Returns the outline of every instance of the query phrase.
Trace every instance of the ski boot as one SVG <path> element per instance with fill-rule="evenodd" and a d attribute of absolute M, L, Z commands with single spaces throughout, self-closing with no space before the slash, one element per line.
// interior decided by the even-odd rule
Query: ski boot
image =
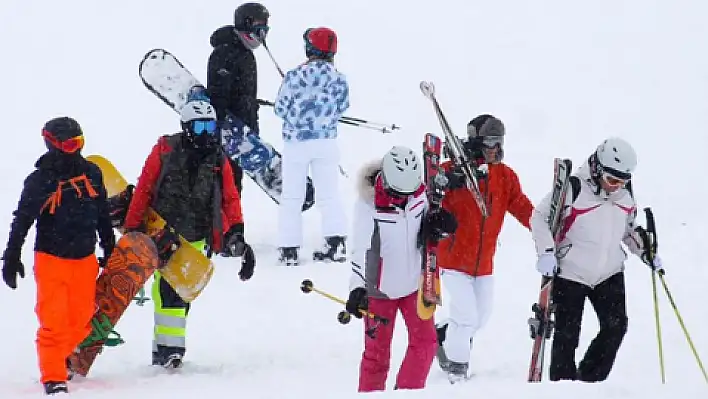
<path fill-rule="evenodd" d="M 68 387 L 66 382 L 47 381 L 43 384 L 46 395 L 53 395 L 61 393 L 68 393 Z"/>
<path fill-rule="evenodd" d="M 174 347 L 170 347 L 158 345 L 157 350 L 152 352 L 152 365 L 157 366 L 161 366 L 167 369 L 176 369 L 181 367 L 183 363 L 184 352 L 185 352 L 184 348 Z"/>
<path fill-rule="evenodd" d="M 340 236 L 325 237 L 325 244 L 322 250 L 313 252 L 313 258 L 315 261 L 338 262 L 346 262 L 346 252 L 345 237 Z"/>
<path fill-rule="evenodd" d="M 279 261 L 282 265 L 287 266 L 298 266 L 299 264 L 298 247 L 283 247 L 279 249 L 280 251 Z"/>
<path fill-rule="evenodd" d="M 468 363 L 460 363 L 452 361 L 448 362 L 446 373 L 447 371 L 448 379 L 451 384 L 468 379 Z"/>

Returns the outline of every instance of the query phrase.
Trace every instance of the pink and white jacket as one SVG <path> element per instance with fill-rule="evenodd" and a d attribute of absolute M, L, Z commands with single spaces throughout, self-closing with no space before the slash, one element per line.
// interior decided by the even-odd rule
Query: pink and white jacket
<path fill-rule="evenodd" d="M 562 225 L 558 244 L 554 243 L 547 221 L 550 210 L 550 192 L 535 209 L 531 218 L 532 234 L 538 255 L 546 253 L 549 248 L 559 249 L 562 257 L 559 259 L 560 277 L 593 287 L 615 274 L 624 270 L 624 262 L 628 257 L 621 245 L 622 241 L 633 254 L 640 255 L 642 251 L 642 242 L 635 230 L 636 204 L 631 194 L 625 187 L 609 194 L 602 190 L 597 194 L 597 187 L 590 177 L 589 168 L 586 162 L 575 175 L 581 180 L 581 189 L 577 198 L 573 201 L 572 190 L 569 184 L 562 216 Z"/>
<path fill-rule="evenodd" d="M 350 290 L 359 287 L 366 287 L 370 297 L 396 299 L 410 295 L 418 289 L 422 264 L 422 249 L 418 245 L 418 235 L 423 217 L 428 207 L 424 185 L 414 194 L 402 201 L 385 194 L 380 177 L 376 178 L 381 168 L 381 161 L 364 166 L 358 178 L 359 186 L 359 195 L 355 205 L 353 218 L 354 222 L 352 246 L 352 275 L 350 281 Z"/>

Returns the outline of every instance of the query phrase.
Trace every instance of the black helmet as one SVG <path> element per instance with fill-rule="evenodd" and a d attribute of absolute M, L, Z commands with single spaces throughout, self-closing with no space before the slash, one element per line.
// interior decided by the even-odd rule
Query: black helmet
<path fill-rule="evenodd" d="M 72 153 L 79 152 L 83 147 L 84 142 L 82 129 L 77 121 L 69 117 L 59 117 L 50 120 L 45 124 L 42 130 L 42 135 L 46 145 L 49 150 L 57 150 L 66 153 Z"/>
<path fill-rule="evenodd" d="M 489 114 L 481 114 L 472 119 L 467 126 L 468 139 L 464 143 L 467 154 L 472 160 L 483 159 L 487 163 L 501 162 L 503 158 L 503 148 L 505 132 L 505 127 L 501 120 Z M 496 154 L 491 159 L 486 152 L 496 149 Z"/>
<path fill-rule="evenodd" d="M 234 15 L 234 26 L 237 31 L 251 32 L 255 21 L 263 21 L 265 25 L 267 25 L 270 14 L 266 7 L 259 3 L 245 3 L 236 8 Z"/>

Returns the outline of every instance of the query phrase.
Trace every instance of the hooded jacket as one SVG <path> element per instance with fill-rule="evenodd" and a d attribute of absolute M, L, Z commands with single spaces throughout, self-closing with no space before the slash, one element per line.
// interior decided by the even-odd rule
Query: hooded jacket
<path fill-rule="evenodd" d="M 258 120 L 259 105 L 257 101 L 257 64 L 252 51 L 244 46 L 238 38 L 232 25 L 227 25 L 216 30 L 209 39 L 213 49 L 208 61 L 207 72 L 207 92 L 220 120 L 224 120 L 228 111 L 232 117 L 239 119 L 252 130 L 259 131 Z"/>
<path fill-rule="evenodd" d="M 20 252 L 29 229 L 36 220 L 37 233 L 34 250 L 58 257 L 70 259 L 81 259 L 95 253 L 98 232 L 101 247 L 109 253 L 113 248 L 115 241 L 106 199 L 106 191 L 99 168 L 78 154 L 63 154 L 55 150 L 50 150 L 36 161 L 36 170 L 26 178 L 21 196 L 14 216 L 4 257 L 19 256 Z"/>
<path fill-rule="evenodd" d="M 355 204 L 352 255 L 352 275 L 350 281 L 350 289 L 366 286 L 369 297 L 395 299 L 410 295 L 418 289 L 422 264 L 422 251 L 418 243 L 418 236 L 424 214 L 428 208 L 424 185 L 403 203 L 395 204 L 396 200 L 386 194 L 377 175 L 381 168 L 381 161 L 369 163 L 362 169 L 358 178 L 358 198 Z"/>
<path fill-rule="evenodd" d="M 600 190 L 590 176 L 587 161 L 575 174 L 580 180 L 580 192 L 573 202 L 572 190 L 569 184 L 561 218 L 562 222 L 558 244 L 554 242 L 547 220 L 550 210 L 551 193 L 547 194 L 536 208 L 531 219 L 532 233 L 535 243 L 536 251 L 540 255 L 560 248 L 561 257 L 559 261 L 560 277 L 593 287 L 624 270 L 624 262 L 627 257 L 621 243 L 625 243 L 633 254 L 640 255 L 643 251 L 642 242 L 635 230 L 636 204 L 632 196 L 626 188 L 622 188 L 610 194 Z"/>

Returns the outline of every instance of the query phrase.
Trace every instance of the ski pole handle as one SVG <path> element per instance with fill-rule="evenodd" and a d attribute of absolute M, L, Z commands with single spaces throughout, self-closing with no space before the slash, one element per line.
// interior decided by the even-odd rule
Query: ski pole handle
<path fill-rule="evenodd" d="M 302 281 L 301 286 L 301 290 L 305 293 L 315 292 L 333 301 L 341 304 L 346 306 L 346 301 L 316 288 L 311 280 L 306 279 Z M 359 312 L 364 316 L 374 320 L 380 322 L 385 325 L 389 323 L 389 320 L 366 310 L 358 309 Z"/>

